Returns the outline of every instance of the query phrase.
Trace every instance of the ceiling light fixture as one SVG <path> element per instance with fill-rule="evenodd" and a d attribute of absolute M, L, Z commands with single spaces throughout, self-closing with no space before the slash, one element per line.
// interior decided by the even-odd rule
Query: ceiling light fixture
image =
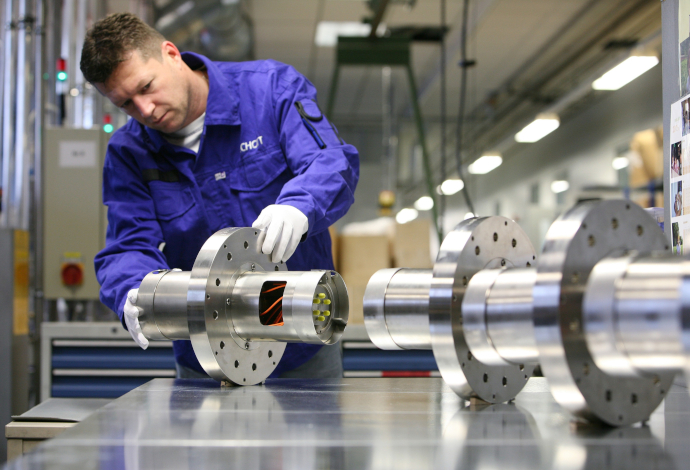
<path fill-rule="evenodd" d="M 404 224 L 411 221 L 416 219 L 418 216 L 418 211 L 412 208 L 405 208 L 400 210 L 396 216 L 396 221 L 401 224 Z"/>
<path fill-rule="evenodd" d="M 624 156 L 619 156 L 621 157 L 617 157 L 612 160 L 612 167 L 616 170 L 620 170 L 629 166 L 629 162 L 630 163 L 628 158 Z"/>
<path fill-rule="evenodd" d="M 365 37 L 369 35 L 372 25 L 359 22 L 343 22 L 321 21 L 317 26 L 315 37 L 315 45 L 321 47 L 333 47 L 337 45 L 337 40 L 338 36 Z M 386 25 L 382 23 L 377 28 L 377 35 L 383 35 L 386 30 Z"/>
<path fill-rule="evenodd" d="M 421 196 L 414 204 L 414 208 L 419 211 L 426 211 L 432 209 L 434 205 L 434 203 L 433 199 L 429 196 Z"/>
<path fill-rule="evenodd" d="M 556 180 L 551 183 L 551 191 L 557 194 L 568 190 L 569 188 L 569 182 L 565 180 Z"/>
<path fill-rule="evenodd" d="M 491 171 L 496 168 L 502 164 L 502 157 L 498 155 L 484 155 L 478 159 L 467 167 L 470 174 L 485 174 Z"/>
<path fill-rule="evenodd" d="M 596 90 L 617 90 L 641 75 L 655 66 L 659 63 L 659 59 L 655 56 L 631 56 L 607 72 L 592 83 L 592 88 Z"/>
<path fill-rule="evenodd" d="M 446 179 L 438 188 L 438 193 L 444 195 L 448 196 L 453 195 L 460 191 L 464 188 L 464 184 L 463 180 L 459 179 Z"/>
<path fill-rule="evenodd" d="M 534 120 L 515 135 L 515 141 L 523 143 L 532 143 L 538 141 L 558 128 L 560 124 L 559 117 L 555 114 L 539 114 Z"/>

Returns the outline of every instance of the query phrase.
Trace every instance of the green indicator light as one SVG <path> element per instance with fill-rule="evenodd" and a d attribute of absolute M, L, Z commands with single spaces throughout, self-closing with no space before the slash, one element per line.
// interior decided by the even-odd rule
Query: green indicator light
<path fill-rule="evenodd" d="M 103 126 L 103 130 L 107 133 L 109 133 L 113 132 L 114 128 L 112 124 L 106 124 Z"/>
<path fill-rule="evenodd" d="M 66 81 L 68 77 L 68 75 L 65 71 L 61 71 L 57 73 L 57 79 L 60 81 Z"/>

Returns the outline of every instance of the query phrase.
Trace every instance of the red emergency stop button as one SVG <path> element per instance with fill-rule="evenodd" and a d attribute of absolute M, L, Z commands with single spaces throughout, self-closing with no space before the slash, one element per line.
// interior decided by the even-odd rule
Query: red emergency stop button
<path fill-rule="evenodd" d="M 61 275 L 62 283 L 66 286 L 71 287 L 78 286 L 82 285 L 83 281 L 83 266 L 79 263 L 64 263 L 61 270 Z"/>

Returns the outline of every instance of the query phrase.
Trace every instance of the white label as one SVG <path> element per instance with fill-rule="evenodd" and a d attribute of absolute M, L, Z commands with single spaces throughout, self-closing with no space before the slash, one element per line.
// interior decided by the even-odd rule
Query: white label
<path fill-rule="evenodd" d="M 97 146 L 96 142 L 88 141 L 61 141 L 59 145 L 59 166 L 63 168 L 89 168 L 96 167 L 98 162 L 97 153 Z"/>
<path fill-rule="evenodd" d="M 215 174 L 215 180 L 218 181 L 226 178 L 226 172 L 223 171 Z"/>

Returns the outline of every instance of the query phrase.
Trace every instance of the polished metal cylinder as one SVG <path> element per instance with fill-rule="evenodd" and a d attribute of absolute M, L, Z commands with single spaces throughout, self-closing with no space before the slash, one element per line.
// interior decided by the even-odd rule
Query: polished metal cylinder
<path fill-rule="evenodd" d="M 630 359 L 632 366 L 643 373 L 652 374 L 681 371 L 685 365 L 683 342 L 682 314 L 684 307 L 684 280 L 690 274 L 687 263 L 669 263 L 667 259 L 646 257 L 632 262 L 621 280 L 617 283 L 615 313 L 618 330 L 619 343 Z"/>
<path fill-rule="evenodd" d="M 370 338 L 375 345 L 382 349 L 431 349 L 431 343 L 429 325 L 429 296 L 432 277 L 432 271 L 420 269 L 385 269 L 374 274 L 368 283 L 364 298 L 364 315 L 366 328 Z"/>
<path fill-rule="evenodd" d="M 651 256 L 623 255 L 606 258 L 597 264 L 590 275 L 583 304 L 584 330 L 588 347 L 597 366 L 610 375 L 622 377 L 636 377 L 683 370 L 686 362 L 683 341 L 683 314 L 688 304 L 684 287 L 689 274 L 689 263 L 679 260 Z"/>
<path fill-rule="evenodd" d="M 488 335 L 498 354 L 505 360 L 514 364 L 538 364 L 539 356 L 535 338 L 533 314 L 533 291 L 536 280 L 536 268 L 517 268 L 502 271 L 494 283 L 487 298 L 486 313 L 486 320 Z"/>
<path fill-rule="evenodd" d="M 190 280 L 191 272 L 187 271 L 178 271 L 158 270 L 147 275 L 140 285 L 136 306 L 142 310 L 139 319 L 143 334 L 150 340 L 190 340 L 187 311 L 187 294 Z"/>
<path fill-rule="evenodd" d="M 239 276 L 229 297 L 228 318 L 240 338 L 249 341 L 273 341 L 300 342 L 316 344 L 332 344 L 338 341 L 347 323 L 348 315 L 348 302 L 344 282 L 336 272 L 315 270 L 306 272 L 290 272 L 286 271 L 266 272 L 247 272 Z M 274 295 L 270 297 L 270 302 L 262 306 L 262 297 L 271 294 L 272 290 Z"/>
<path fill-rule="evenodd" d="M 495 366 L 534 364 L 538 363 L 538 352 L 534 336 L 533 315 L 533 297 L 532 292 L 536 279 L 536 268 L 515 268 L 513 269 L 486 269 L 479 272 L 470 279 L 462 302 L 463 328 L 467 345 L 472 353 L 480 362 Z"/>

